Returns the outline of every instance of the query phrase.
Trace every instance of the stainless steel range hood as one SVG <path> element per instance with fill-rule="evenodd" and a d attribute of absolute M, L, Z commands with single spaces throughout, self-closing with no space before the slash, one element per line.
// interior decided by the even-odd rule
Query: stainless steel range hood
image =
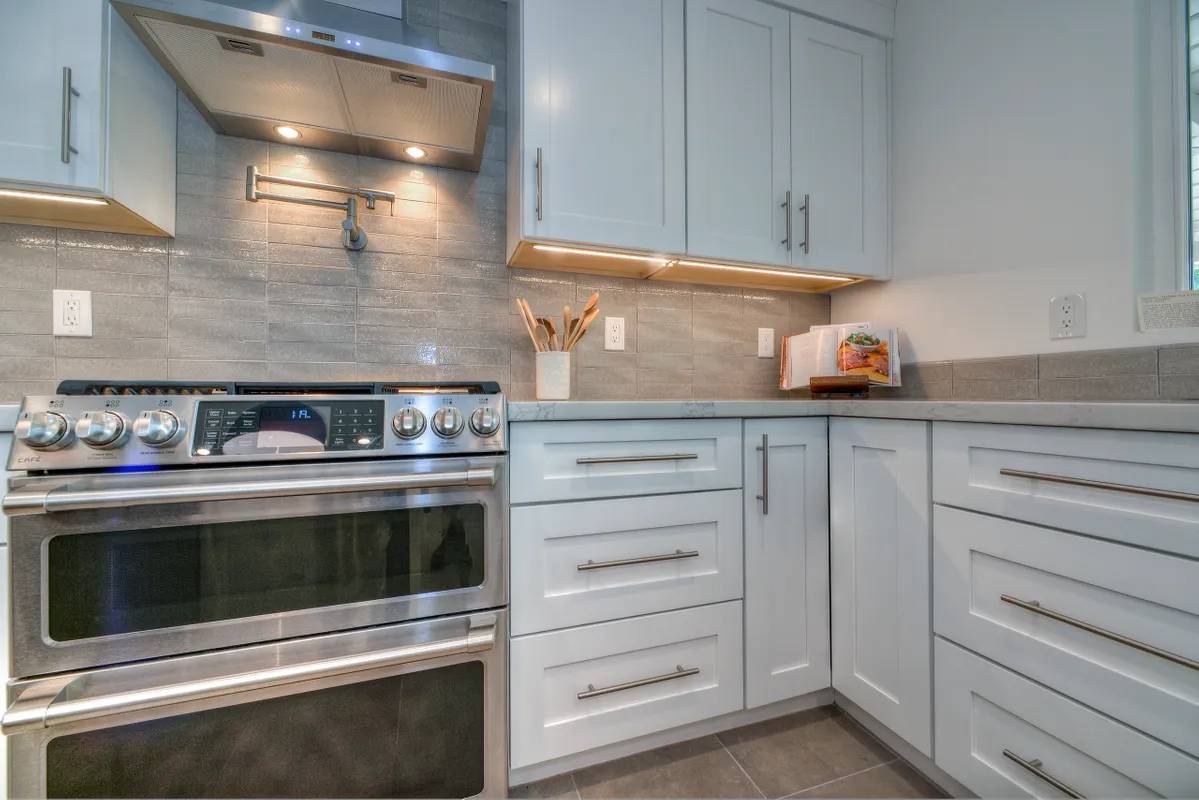
<path fill-rule="evenodd" d="M 401 20 L 321 0 L 111 0 L 114 6 L 219 133 L 273 141 L 287 141 L 277 130 L 285 125 L 300 134 L 297 145 L 478 171 L 494 92 L 495 66 L 439 53 L 432 42 Z M 426 154 L 414 159 L 407 151 L 415 146 Z"/>

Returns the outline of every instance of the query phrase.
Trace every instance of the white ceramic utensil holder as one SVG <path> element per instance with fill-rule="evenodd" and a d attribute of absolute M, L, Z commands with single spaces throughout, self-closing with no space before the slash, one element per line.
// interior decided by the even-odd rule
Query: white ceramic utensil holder
<path fill-rule="evenodd" d="M 538 400 L 567 400 L 570 396 L 571 371 L 570 366 L 570 351 L 544 351 L 535 353 L 536 387 L 536 396 Z"/>

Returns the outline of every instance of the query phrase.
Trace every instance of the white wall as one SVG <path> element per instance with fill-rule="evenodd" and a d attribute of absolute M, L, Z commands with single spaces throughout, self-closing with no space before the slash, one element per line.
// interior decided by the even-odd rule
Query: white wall
<path fill-rule="evenodd" d="M 924 361 L 1199 341 L 1199 329 L 1139 334 L 1136 329 L 1136 294 L 1177 291 L 1179 279 L 1174 170 L 1175 151 L 1169 22 L 1175 0 L 898 0 L 892 58 L 893 281 L 849 288 L 833 294 L 832 321 L 870 320 L 897 325 L 907 333 L 905 360 Z M 1057 343 L 1047 337 L 1048 298 L 1073 290 L 1087 295 L 1089 336 Z"/>

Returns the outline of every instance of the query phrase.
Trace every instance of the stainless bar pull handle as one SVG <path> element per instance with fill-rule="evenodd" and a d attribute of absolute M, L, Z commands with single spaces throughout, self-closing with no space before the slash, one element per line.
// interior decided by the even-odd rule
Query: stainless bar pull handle
<path fill-rule="evenodd" d="M 762 493 L 756 496 L 757 499 L 762 501 L 762 512 L 764 516 L 769 514 L 769 440 L 767 434 L 762 434 L 762 444 L 755 449 L 762 453 Z"/>
<path fill-rule="evenodd" d="M 577 698 L 581 700 L 672 680 L 699 674 L 699 667 L 687 668 L 677 664 L 675 670 L 672 672 L 613 685 L 597 689 L 593 684 L 588 684 L 587 690 L 576 694 Z"/>
<path fill-rule="evenodd" d="M 534 169 L 535 167 L 535 210 L 537 222 L 543 220 L 543 151 L 540 146 L 536 150 Z"/>
<path fill-rule="evenodd" d="M 1003 755 L 1017 764 L 1027 771 L 1049 784 L 1074 800 L 1086 800 L 1085 796 L 1078 792 L 1067 784 L 1054 777 L 1042 769 L 1042 762 L 1038 759 L 1026 760 L 1007 749 L 1003 749 Z"/>
<path fill-rule="evenodd" d="M 655 454 L 635 456 L 589 457 L 575 459 L 578 465 L 598 464 L 648 462 L 694 460 L 698 459 L 698 454 L 692 453 L 677 453 L 673 454 Z"/>
<path fill-rule="evenodd" d="M 1091 488 L 1095 488 L 1137 495 L 1199 503 L 1199 494 L 1107 482 L 1088 479 L 1034 472 L 1014 469 L 1003 468 L 998 471 L 1001 476 L 1014 477 Z"/>
<path fill-rule="evenodd" d="M 62 96 L 61 145 L 61 161 L 69 165 L 72 154 L 78 154 L 78 150 L 71 145 L 72 135 L 72 98 L 78 98 L 81 94 L 72 86 L 72 71 L 70 67 L 63 67 Z"/>
<path fill-rule="evenodd" d="M 489 651 L 495 646 L 495 623 L 472 628 L 461 636 L 317 661 L 286 665 L 248 672 L 129 690 L 106 695 L 68 699 L 71 695 L 69 683 L 56 693 L 36 702 L 22 703 L 19 696 L 0 721 L 0 731 L 9 735 L 30 729 L 45 728 L 226 695 L 270 688 L 290 684 L 462 654 Z"/>
<path fill-rule="evenodd" d="M 575 567 L 579 571 L 587 571 L 617 567 L 694 558 L 699 557 L 699 551 L 684 551 L 676 549 L 674 553 L 596 562 L 590 559 L 586 562 Z"/>
<path fill-rule="evenodd" d="M 1003 602 L 1011 604 L 1023 609 L 1088 632 L 1109 640 L 1189 668 L 1199 672 L 1199 662 L 1181 655 L 1161 649 L 1143 642 L 1071 617 L 1044 607 L 1036 600 L 1027 601 L 1003 593 L 1000 598 Z"/>
<path fill-rule="evenodd" d="M 433 473 L 254 481 L 243 483 L 161 486 L 71 492 L 60 487 L 37 490 L 18 490 L 7 495 L 3 502 L 3 510 L 11 515 L 168 504 L 173 503 L 233 500 L 388 490 L 398 490 L 468 486 L 493 486 L 496 480 L 495 468 L 484 467 Z"/>
<path fill-rule="evenodd" d="M 781 242 L 789 253 L 792 249 L 792 211 L 791 207 L 792 193 L 789 189 L 785 194 L 785 199 L 781 206 L 785 213 L 785 237 Z"/>
<path fill-rule="evenodd" d="M 804 215 L 804 237 L 800 245 L 803 250 L 804 254 L 809 254 L 811 241 L 810 224 L 810 209 L 811 203 L 809 194 L 804 194 L 803 202 L 799 209 Z"/>

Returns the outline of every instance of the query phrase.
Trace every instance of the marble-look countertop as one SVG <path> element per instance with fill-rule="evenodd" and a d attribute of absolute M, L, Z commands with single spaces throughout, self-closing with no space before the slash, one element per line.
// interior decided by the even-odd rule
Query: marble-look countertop
<path fill-rule="evenodd" d="M 571 401 L 513 402 L 508 404 L 508 419 L 514 422 L 559 420 L 643 419 L 830 416 L 970 422 L 1199 433 L 1199 403 L 1077 403 L 867 400 L 863 401 L 735 400 L 731 401 Z"/>
<path fill-rule="evenodd" d="M 12 431 L 16 421 L 19 408 L 19 404 L 0 404 L 0 432 L 7 432 Z"/>

